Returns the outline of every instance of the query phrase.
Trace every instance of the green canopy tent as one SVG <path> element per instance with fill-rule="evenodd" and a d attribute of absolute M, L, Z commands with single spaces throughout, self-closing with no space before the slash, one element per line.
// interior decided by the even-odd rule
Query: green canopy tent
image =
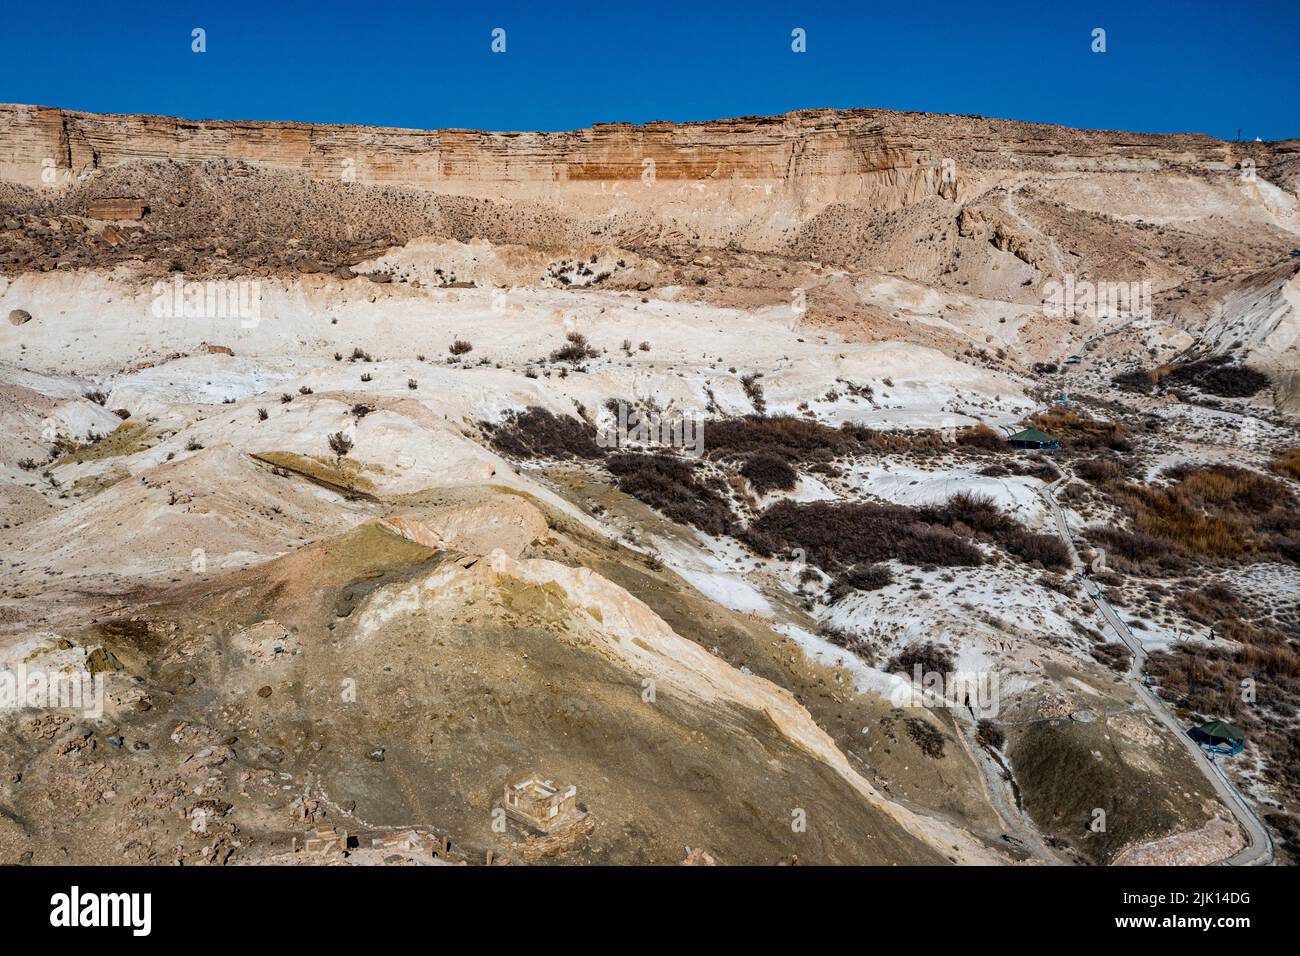
<path fill-rule="evenodd" d="M 1012 447 L 1023 449 L 1059 449 L 1060 441 L 1056 438 L 1038 429 L 1031 427 L 1009 436 L 1008 440 Z"/>
<path fill-rule="evenodd" d="M 1242 730 L 1233 725 L 1221 720 L 1214 720 L 1192 729 L 1189 733 L 1199 744 L 1219 753 L 1235 754 L 1244 748 L 1245 735 Z"/>

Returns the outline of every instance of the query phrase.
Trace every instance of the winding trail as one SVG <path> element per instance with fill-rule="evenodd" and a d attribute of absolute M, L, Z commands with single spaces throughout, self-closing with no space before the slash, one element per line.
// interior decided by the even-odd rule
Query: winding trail
<path fill-rule="evenodd" d="M 1041 493 L 1054 518 L 1061 537 L 1067 547 L 1085 592 L 1095 603 L 1104 620 L 1131 652 L 1131 663 L 1126 679 L 1146 708 L 1180 741 L 1227 808 L 1231 811 L 1249 840 L 1247 846 L 1219 864 L 1236 866 L 1267 865 L 1274 861 L 1274 844 L 1267 828 L 1258 817 L 1245 798 L 1218 765 L 1216 761 L 1189 737 L 1182 725 L 1166 705 L 1145 686 L 1144 678 L 1147 655 L 1144 646 L 1105 598 L 1102 587 L 1090 578 L 1080 558 L 1063 509 L 1055 498 L 1054 491 L 1068 476 L 1064 474 L 1043 487 Z"/>

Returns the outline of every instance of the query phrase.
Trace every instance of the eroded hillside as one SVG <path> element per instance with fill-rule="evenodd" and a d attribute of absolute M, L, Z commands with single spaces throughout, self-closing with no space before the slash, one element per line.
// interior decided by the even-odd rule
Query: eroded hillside
<path fill-rule="evenodd" d="M 431 862 L 472 862 L 968 863 L 1261 862 L 1274 854 L 1247 816 L 1259 812 L 1284 855 L 1295 852 L 1297 649 L 1296 290 L 1296 145 L 1071 130 L 994 120 L 861 110 L 542 134 L 413 131 L 103 116 L 0 106 L 0 441 L 0 665 L 103 685 L 103 710 L 29 707 L 0 715 L 0 862 Z M 1217 717 L 1241 723 L 1252 740 L 1224 790 L 1176 728 Z M 554 799 L 564 827 L 504 813 L 511 787 L 531 779 Z M 919 698 L 914 679 L 984 682 L 946 702 Z M 1037 450 L 1007 440 L 1031 425 L 1062 446 Z"/>

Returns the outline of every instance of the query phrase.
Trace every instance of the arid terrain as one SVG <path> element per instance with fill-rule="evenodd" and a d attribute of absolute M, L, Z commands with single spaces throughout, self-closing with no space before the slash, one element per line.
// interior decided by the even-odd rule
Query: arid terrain
<path fill-rule="evenodd" d="M 1240 143 L 868 109 L 542 133 L 440 131 L 102 115 L 0 104 L 0 679 L 0 864 L 155 864 L 1263 864 L 1300 858 L 1300 140 Z M 1245 749 L 1210 760 L 1185 731 L 1218 718 L 1243 731 Z M 40 697 L 56 683 L 103 694 L 96 705 Z"/>

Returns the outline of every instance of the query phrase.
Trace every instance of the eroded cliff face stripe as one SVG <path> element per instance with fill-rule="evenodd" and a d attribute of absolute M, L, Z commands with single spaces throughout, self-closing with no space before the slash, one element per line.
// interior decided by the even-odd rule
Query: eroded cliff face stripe
<path fill-rule="evenodd" d="M 514 559 L 498 549 L 467 569 L 455 564 L 442 567 L 417 584 L 374 594 L 358 619 L 358 632 L 365 639 L 398 615 L 412 613 L 458 594 L 489 589 L 504 577 L 537 587 L 558 587 L 570 605 L 585 615 L 592 630 L 611 639 L 607 648 L 636 670 L 706 702 L 721 700 L 763 713 L 789 742 L 837 772 L 870 804 L 897 822 L 907 833 L 945 855 L 956 855 L 963 863 L 998 863 L 1004 861 L 970 834 L 941 820 L 920 815 L 882 797 L 851 765 L 835 743 L 788 691 L 761 677 L 742 673 L 691 641 L 678 635 L 654 611 L 621 587 L 587 568 L 572 568 L 546 559 Z"/>

